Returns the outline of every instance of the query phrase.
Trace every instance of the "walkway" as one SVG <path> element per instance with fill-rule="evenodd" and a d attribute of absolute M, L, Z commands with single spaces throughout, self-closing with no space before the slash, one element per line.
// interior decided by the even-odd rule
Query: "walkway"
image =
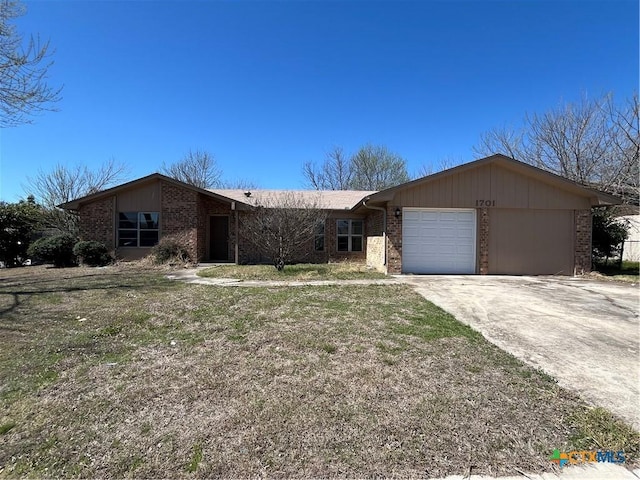
<path fill-rule="evenodd" d="M 230 278 L 219 278 L 201 277 L 197 275 L 197 269 L 185 269 L 166 276 L 171 279 L 183 281 L 187 283 L 231 287 L 289 287 L 312 286 L 347 285 L 390 285 L 399 283 L 396 279 L 392 278 L 382 279 L 341 280 L 295 280 L 287 281 L 265 280 L 246 280 Z"/>

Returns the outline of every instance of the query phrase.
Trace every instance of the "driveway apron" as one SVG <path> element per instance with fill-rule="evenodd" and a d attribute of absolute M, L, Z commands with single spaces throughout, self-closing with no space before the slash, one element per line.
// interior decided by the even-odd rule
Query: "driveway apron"
<path fill-rule="evenodd" d="M 557 379 L 560 385 L 578 393 L 581 397 L 595 405 L 603 406 L 640 429 L 640 349 L 639 292 L 638 285 L 599 281 L 577 277 L 441 276 L 397 276 L 398 279 L 415 287 L 420 294 L 481 333 L 491 342 L 529 364 L 544 371 Z"/>

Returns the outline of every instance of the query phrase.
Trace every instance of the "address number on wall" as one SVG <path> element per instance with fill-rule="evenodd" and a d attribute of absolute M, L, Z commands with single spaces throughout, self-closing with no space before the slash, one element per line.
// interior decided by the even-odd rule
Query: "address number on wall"
<path fill-rule="evenodd" d="M 476 207 L 495 207 L 495 200 L 480 200 L 480 199 L 475 202 Z"/>

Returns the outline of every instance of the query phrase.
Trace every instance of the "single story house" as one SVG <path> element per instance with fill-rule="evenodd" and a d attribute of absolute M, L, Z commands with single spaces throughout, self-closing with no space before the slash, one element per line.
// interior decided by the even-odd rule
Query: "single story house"
<path fill-rule="evenodd" d="M 378 192 L 360 191 L 314 191 L 292 192 L 304 198 L 318 198 L 328 214 L 326 223 L 316 231 L 316 238 L 309 245 L 309 257 L 315 261 L 358 259 L 386 273 L 445 274 L 499 274 L 528 275 L 550 274 L 571 275 L 589 272 L 591 268 L 591 207 L 618 204 L 619 199 L 499 154 L 491 156 Z M 177 235 L 197 261 L 244 263 L 259 260 L 251 244 L 242 239 L 241 219 L 268 197 L 273 205 L 286 191 L 262 190 L 248 191 L 220 189 L 201 189 L 157 173 L 62 204 L 62 208 L 78 212 L 82 239 L 104 242 L 119 258 L 130 259 L 143 257 L 162 236 Z"/>

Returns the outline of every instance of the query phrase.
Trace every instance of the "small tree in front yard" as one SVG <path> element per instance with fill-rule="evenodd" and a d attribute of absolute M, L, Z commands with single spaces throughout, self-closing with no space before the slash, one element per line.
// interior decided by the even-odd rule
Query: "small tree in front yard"
<path fill-rule="evenodd" d="M 278 270 L 283 270 L 285 265 L 298 260 L 302 260 L 313 251 L 314 239 L 319 224 L 324 224 L 328 213 L 321 208 L 320 197 L 309 200 L 294 192 L 288 192 L 280 196 L 273 196 L 256 199 L 256 204 L 254 209 L 242 216 L 240 230 L 247 241 L 253 245 L 260 254 L 270 259 Z"/>
<path fill-rule="evenodd" d="M 35 203 L 33 197 L 29 197 L 26 201 L 21 201 L 17 203 L 12 203 L 0 202 L 0 260 L 5 266 L 9 267 L 21 265 L 23 261 L 27 259 L 27 251 L 35 233 L 41 229 L 43 215 L 41 207 Z"/>

